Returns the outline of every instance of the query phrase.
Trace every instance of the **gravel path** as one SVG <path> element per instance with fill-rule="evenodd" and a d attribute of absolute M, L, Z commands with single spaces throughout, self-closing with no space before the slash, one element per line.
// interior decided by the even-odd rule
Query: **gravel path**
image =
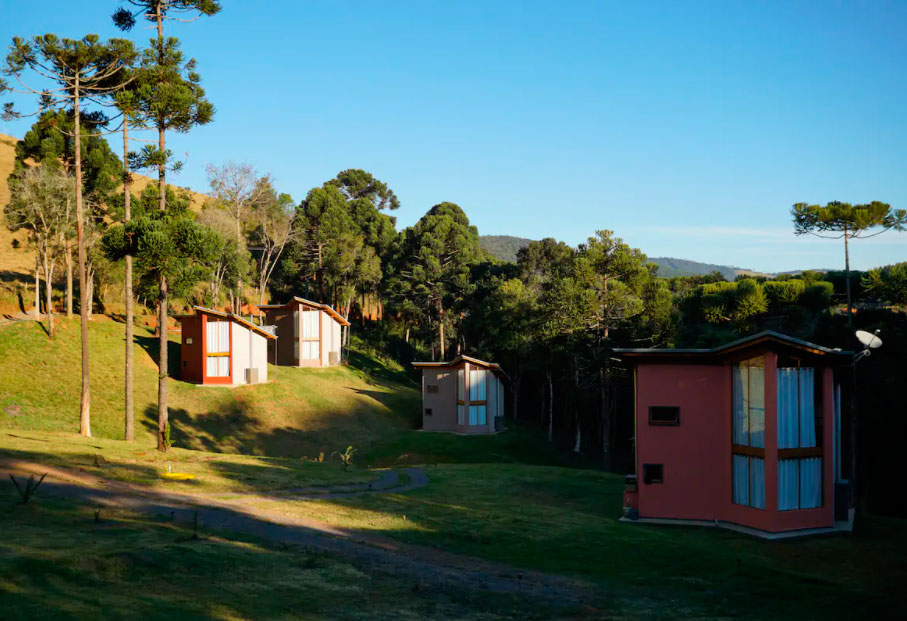
<path fill-rule="evenodd" d="M 162 492 L 130 484 L 107 481 L 94 476 L 25 462 L 0 462 L 1 476 L 12 486 L 4 472 L 26 475 L 37 472 L 50 472 L 37 495 L 67 498 L 93 506 L 109 506 L 161 517 L 181 525 L 192 526 L 197 516 L 202 532 L 239 533 L 275 543 L 302 546 L 352 559 L 362 566 L 412 580 L 415 588 L 429 586 L 526 595 L 561 604 L 588 604 L 598 599 L 590 585 L 564 577 L 526 570 L 469 556 L 447 553 L 431 547 L 406 544 L 378 534 L 341 528 L 322 522 L 265 510 L 251 505 L 260 500 L 341 498 L 374 493 L 403 493 L 429 484 L 429 479 L 420 468 L 405 468 L 409 480 L 400 486 L 397 472 L 384 474 L 371 484 L 285 490 L 278 495 L 236 494 L 219 498 L 210 495 Z"/>

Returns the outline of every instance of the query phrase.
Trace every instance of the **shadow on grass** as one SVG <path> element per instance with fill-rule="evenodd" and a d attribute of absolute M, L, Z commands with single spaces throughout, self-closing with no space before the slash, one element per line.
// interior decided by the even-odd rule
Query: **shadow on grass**
<path fill-rule="evenodd" d="M 168 343 L 168 375 L 173 378 L 180 378 L 181 353 L 180 348 L 180 343 L 170 340 Z M 144 336 L 137 334 L 134 337 L 134 342 L 144 349 L 155 363 L 159 364 L 159 338 L 156 336 Z"/>

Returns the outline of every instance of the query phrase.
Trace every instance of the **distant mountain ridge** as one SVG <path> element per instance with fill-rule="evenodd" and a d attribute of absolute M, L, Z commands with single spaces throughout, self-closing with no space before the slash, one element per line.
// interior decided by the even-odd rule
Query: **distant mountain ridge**
<path fill-rule="evenodd" d="M 519 249 L 529 245 L 533 240 L 519 237 L 504 235 L 479 235 L 479 242 L 481 247 L 497 258 L 505 261 L 515 263 L 517 259 L 517 253 Z"/>
<path fill-rule="evenodd" d="M 768 275 L 755 271 L 733 266 L 705 263 L 691 260 L 668 257 L 649 257 L 649 261 L 656 263 L 659 267 L 658 272 L 659 276 L 665 277 L 705 275 L 718 270 L 727 280 L 733 280 L 737 276 L 742 274 L 751 275 Z M 509 262 L 515 262 L 518 250 L 526 246 L 534 240 L 508 235 L 481 235 L 479 239 L 480 246 L 497 258 Z"/>

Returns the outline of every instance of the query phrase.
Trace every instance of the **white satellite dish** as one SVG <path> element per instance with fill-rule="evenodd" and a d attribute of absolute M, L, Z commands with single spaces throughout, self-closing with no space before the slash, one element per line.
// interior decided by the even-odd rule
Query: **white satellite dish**
<path fill-rule="evenodd" d="M 882 340 L 877 335 L 879 331 L 874 334 L 861 330 L 856 330 L 856 338 L 868 349 L 874 349 L 879 348 L 882 344 Z"/>

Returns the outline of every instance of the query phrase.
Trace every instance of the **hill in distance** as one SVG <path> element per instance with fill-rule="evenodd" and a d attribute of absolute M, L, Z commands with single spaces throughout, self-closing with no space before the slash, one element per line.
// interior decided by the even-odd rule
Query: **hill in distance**
<path fill-rule="evenodd" d="M 663 277 L 706 275 L 714 271 L 719 271 L 728 280 L 732 280 L 739 274 L 760 275 L 760 273 L 745 269 L 731 266 L 705 263 L 690 260 L 667 257 L 650 257 L 649 260 L 659 266 L 658 274 Z M 478 237 L 481 247 L 497 258 L 509 262 L 515 262 L 518 250 L 526 246 L 533 240 L 525 238 L 505 235 L 485 235 Z"/>
<path fill-rule="evenodd" d="M 528 245 L 533 240 L 519 237 L 504 235 L 480 235 L 479 240 L 480 246 L 495 257 L 504 261 L 511 262 L 516 262 L 518 250 Z"/>

